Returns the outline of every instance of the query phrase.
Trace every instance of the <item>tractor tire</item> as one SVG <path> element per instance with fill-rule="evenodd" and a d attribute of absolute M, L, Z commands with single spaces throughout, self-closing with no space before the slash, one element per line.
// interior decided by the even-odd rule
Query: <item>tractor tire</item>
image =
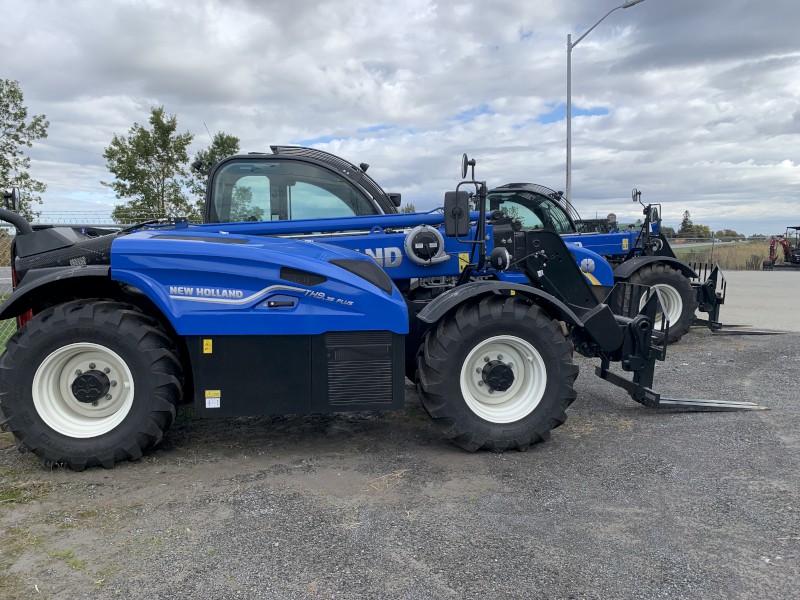
<path fill-rule="evenodd" d="M 175 418 L 176 406 L 182 397 L 182 367 L 174 351 L 175 345 L 156 321 L 127 304 L 101 300 L 77 300 L 58 305 L 36 315 L 9 340 L 0 364 L 0 405 L 3 415 L 2 428 L 13 432 L 21 452 L 30 451 L 38 455 L 46 466 L 66 465 L 77 471 L 99 465 L 109 469 L 121 460 L 136 460 L 147 450 L 159 443 Z"/>
<path fill-rule="evenodd" d="M 566 421 L 566 409 L 577 397 L 573 386 L 579 369 L 572 359 L 572 344 L 566 339 L 558 322 L 551 319 L 537 306 L 519 298 L 493 296 L 464 304 L 426 333 L 418 360 L 417 384 L 424 408 L 448 438 L 469 452 L 484 449 L 500 452 L 511 449 L 525 450 L 528 446 L 549 439 L 550 431 Z"/>
<path fill-rule="evenodd" d="M 668 344 L 677 342 L 690 330 L 698 305 L 695 292 L 689 280 L 679 271 L 663 264 L 650 264 L 633 273 L 628 280 L 628 283 L 646 285 L 658 289 L 664 304 L 664 309 L 669 320 L 669 329 Z M 661 330 L 661 313 L 659 313 L 654 324 L 654 330 Z M 647 298 L 643 298 L 641 304 L 644 305 Z"/>

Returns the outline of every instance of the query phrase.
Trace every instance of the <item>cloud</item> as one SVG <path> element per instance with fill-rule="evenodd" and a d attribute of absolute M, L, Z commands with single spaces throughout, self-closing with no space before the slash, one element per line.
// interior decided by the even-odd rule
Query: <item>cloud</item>
<path fill-rule="evenodd" d="M 32 114 L 46 113 L 51 123 L 48 139 L 31 149 L 33 176 L 49 184 L 44 209 L 115 202 L 99 182 L 109 177 L 102 154 L 112 137 L 148 120 L 150 107 L 162 105 L 178 118 L 179 130 L 195 133 L 193 152 L 208 145 L 210 132 L 224 131 L 241 137 L 243 151 L 267 151 L 270 144 L 308 143 L 372 165 L 370 173 L 389 190 L 399 191 L 418 208 L 432 208 L 457 181 L 462 151 L 478 160 L 477 175 L 496 185 L 516 180 L 564 189 L 565 139 L 566 34 L 578 37 L 617 3 L 580 0 L 572 2 L 504 0 L 490 3 L 421 0 L 361 2 L 349 0 L 286 3 L 245 0 L 66 2 L 0 0 L 0 12 L 6 31 L 16 32 L 0 40 L 5 77 L 19 80 Z M 800 85 L 795 75 L 800 57 L 794 31 L 795 2 L 732 0 L 724 5 L 686 0 L 649 0 L 630 9 L 616 11 L 573 49 L 573 201 L 584 214 L 615 212 L 623 219 L 639 215 L 628 194 L 633 185 L 643 189 L 647 199 L 663 201 L 665 221 L 676 225 L 687 208 L 696 223 L 761 232 L 780 231 L 796 203 L 800 174 L 797 159 Z"/>

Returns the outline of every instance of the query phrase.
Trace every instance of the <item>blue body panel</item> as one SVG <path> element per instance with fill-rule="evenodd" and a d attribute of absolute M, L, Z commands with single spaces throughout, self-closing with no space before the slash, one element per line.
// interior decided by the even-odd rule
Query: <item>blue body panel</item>
<path fill-rule="evenodd" d="M 628 231 L 616 233 L 586 233 L 566 234 L 561 236 L 566 242 L 580 245 L 593 251 L 603 256 L 624 257 L 635 244 L 640 232 L 638 231 Z"/>
<path fill-rule="evenodd" d="M 113 242 L 111 254 L 111 276 L 114 280 L 134 286 L 147 295 L 167 317 L 179 335 L 310 335 L 333 331 L 355 331 L 386 330 L 401 334 L 408 332 L 408 315 L 404 298 L 393 285 L 389 294 L 365 279 L 327 261 L 332 259 L 371 260 L 367 257 L 337 247 L 311 241 L 223 234 L 192 228 L 175 229 L 166 228 L 120 236 Z M 325 278 L 318 283 L 307 286 L 281 277 L 281 268 L 293 269 Z"/>

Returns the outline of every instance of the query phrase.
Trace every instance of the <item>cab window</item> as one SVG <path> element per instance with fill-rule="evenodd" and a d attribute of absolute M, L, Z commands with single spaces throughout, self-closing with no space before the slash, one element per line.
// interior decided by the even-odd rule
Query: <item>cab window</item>
<path fill-rule="evenodd" d="M 298 161 L 272 160 L 240 160 L 225 164 L 215 175 L 210 206 L 207 218 L 210 222 L 230 222 L 308 219 L 371 215 L 379 213 L 372 202 L 359 190 L 337 173 L 315 165 Z"/>
<path fill-rule="evenodd" d="M 512 198 L 507 198 L 497 203 L 497 208 L 501 211 L 508 217 L 520 221 L 524 230 L 544 228 L 544 224 L 540 217 L 528 206 L 522 203 L 516 201 Z"/>
<path fill-rule="evenodd" d="M 494 193 L 489 196 L 489 205 L 491 210 L 502 210 L 508 217 L 519 220 L 524 230 L 536 229 L 547 229 L 560 234 L 574 233 L 575 229 L 563 208 L 551 199 L 541 195 L 527 192 L 510 192 L 508 193 Z"/>

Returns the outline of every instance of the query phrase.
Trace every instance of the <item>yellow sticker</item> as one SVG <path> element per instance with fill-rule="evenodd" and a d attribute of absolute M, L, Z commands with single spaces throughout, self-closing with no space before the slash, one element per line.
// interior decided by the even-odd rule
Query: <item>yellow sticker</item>
<path fill-rule="evenodd" d="M 221 408 L 221 390 L 205 390 L 205 408 L 209 409 L 212 408 Z"/>
<path fill-rule="evenodd" d="M 212 354 L 213 352 L 213 340 L 211 339 L 203 339 L 203 354 Z"/>
<path fill-rule="evenodd" d="M 623 238 L 622 241 L 622 249 L 624 250 L 628 250 L 629 248 L 629 242 L 628 238 Z"/>
<path fill-rule="evenodd" d="M 470 263 L 469 253 L 461 253 L 458 255 L 459 261 L 459 272 L 463 271 Z"/>
<path fill-rule="evenodd" d="M 593 275 L 592 274 L 583 272 L 584 277 L 589 281 L 590 285 L 601 285 L 600 281 Z"/>

